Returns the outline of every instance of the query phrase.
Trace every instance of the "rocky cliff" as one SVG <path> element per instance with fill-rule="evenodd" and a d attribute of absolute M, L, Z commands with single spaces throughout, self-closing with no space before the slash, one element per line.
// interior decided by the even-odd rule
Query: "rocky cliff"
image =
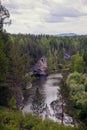
<path fill-rule="evenodd" d="M 38 76 L 43 75 L 44 75 L 44 76 L 48 74 L 48 71 L 46 70 L 48 70 L 46 57 L 44 56 L 42 56 L 32 68 L 31 71 L 33 75 L 40 75 Z"/>

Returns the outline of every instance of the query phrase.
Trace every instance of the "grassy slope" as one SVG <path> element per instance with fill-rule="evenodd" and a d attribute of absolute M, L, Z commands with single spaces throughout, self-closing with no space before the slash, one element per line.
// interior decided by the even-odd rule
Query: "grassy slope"
<path fill-rule="evenodd" d="M 70 127 L 71 126 L 67 126 L 61 125 L 48 119 L 43 121 L 42 121 L 41 117 L 33 116 L 33 115 L 29 113 L 30 114 L 25 114 L 25 116 L 21 113 L 23 112 L 18 111 L 14 111 L 10 110 L 7 108 L 0 107 L 0 130 L 78 130 L 78 129 Z"/>

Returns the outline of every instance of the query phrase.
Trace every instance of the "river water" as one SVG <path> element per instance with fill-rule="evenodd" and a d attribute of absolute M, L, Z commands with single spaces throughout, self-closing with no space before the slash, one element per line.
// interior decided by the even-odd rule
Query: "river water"
<path fill-rule="evenodd" d="M 31 112 L 35 114 L 36 115 L 42 116 L 44 119 L 49 118 L 55 121 L 57 121 L 61 123 L 62 122 L 67 125 L 73 125 L 73 123 L 72 116 L 71 118 L 68 114 L 64 113 L 63 108 L 65 104 L 65 103 L 60 92 L 60 87 L 59 85 L 62 78 L 62 75 L 60 74 L 52 74 L 47 77 L 42 77 L 38 78 L 36 82 L 34 83 L 32 88 L 28 90 L 26 90 L 25 95 L 26 99 L 24 109 L 23 107 L 23 112 Z"/>

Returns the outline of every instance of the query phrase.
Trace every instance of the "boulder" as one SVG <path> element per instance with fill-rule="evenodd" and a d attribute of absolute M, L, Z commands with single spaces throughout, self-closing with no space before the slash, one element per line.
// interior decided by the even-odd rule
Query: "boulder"
<path fill-rule="evenodd" d="M 31 88 L 32 88 L 32 83 L 28 82 L 26 86 L 26 88 L 27 90 Z"/>

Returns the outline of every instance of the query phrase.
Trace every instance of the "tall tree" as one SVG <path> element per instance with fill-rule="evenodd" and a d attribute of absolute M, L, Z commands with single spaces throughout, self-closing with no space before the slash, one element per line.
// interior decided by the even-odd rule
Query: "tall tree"
<path fill-rule="evenodd" d="M 10 23 L 12 21 L 5 22 L 5 18 L 6 19 L 10 17 L 9 11 L 1 4 L 1 0 L 0 2 L 0 33 L 3 32 L 3 25 L 6 24 Z"/>
<path fill-rule="evenodd" d="M 17 108 L 20 108 L 22 104 L 22 94 L 21 90 L 24 82 L 22 81 L 24 81 L 25 71 L 25 66 L 24 61 L 25 57 L 23 56 L 21 51 L 21 47 L 17 41 L 14 42 L 16 43 L 12 43 L 10 47 L 9 60 L 9 69 L 7 78 L 8 80 L 9 85 L 13 88 L 14 93 L 16 100 L 16 104 Z"/>
<path fill-rule="evenodd" d="M 71 57 L 71 70 L 72 72 L 76 71 L 82 73 L 84 72 L 84 67 L 85 63 L 83 59 L 83 57 L 78 54 L 74 55 Z"/>
<path fill-rule="evenodd" d="M 40 93 L 39 88 L 36 88 L 35 96 L 33 98 L 31 109 L 32 109 L 34 114 L 37 115 L 41 115 L 43 112 L 45 108 L 44 98 L 42 94 Z"/>

